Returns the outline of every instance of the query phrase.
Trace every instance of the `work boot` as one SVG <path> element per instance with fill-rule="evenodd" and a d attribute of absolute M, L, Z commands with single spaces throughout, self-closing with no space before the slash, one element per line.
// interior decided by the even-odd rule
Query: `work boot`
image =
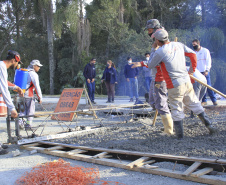
<path fill-rule="evenodd" d="M 213 101 L 213 105 L 217 106 L 218 104 L 216 100 L 214 103 Z"/>
<path fill-rule="evenodd" d="M 106 103 L 111 103 L 111 101 L 109 97 Z"/>
<path fill-rule="evenodd" d="M 156 104 L 150 104 L 153 110 L 156 110 L 155 105 Z"/>
<path fill-rule="evenodd" d="M 31 129 L 31 122 L 33 121 L 27 121 L 25 125 L 24 124 L 25 130 L 30 129 Z"/>
<path fill-rule="evenodd" d="M 194 118 L 195 116 L 193 112 L 194 111 L 191 111 L 190 116 L 190 118 Z"/>
<path fill-rule="evenodd" d="M 205 125 L 208 129 L 211 135 L 212 134 L 217 133 L 217 129 L 213 127 L 211 122 L 208 117 L 205 113 L 206 112 L 203 112 L 198 115 L 198 116 L 200 119 Z"/>
<path fill-rule="evenodd" d="M 164 114 L 166 115 L 161 115 L 161 118 L 164 126 L 164 130 L 162 134 L 160 135 L 165 135 L 169 136 L 173 135 L 173 121 L 171 115 L 172 114 Z"/>
<path fill-rule="evenodd" d="M 8 153 L 8 150 L 0 148 L 0 155 L 4 155 Z"/>
<path fill-rule="evenodd" d="M 135 102 L 136 104 L 139 100 L 139 97 L 138 99 L 137 97 Z"/>
<path fill-rule="evenodd" d="M 22 131 L 24 128 L 24 121 L 21 119 L 19 119 L 19 127 Z"/>
<path fill-rule="evenodd" d="M 174 125 L 176 136 L 179 138 L 177 139 L 182 139 L 183 137 L 183 120 L 179 121 L 174 121 Z"/>
<path fill-rule="evenodd" d="M 207 104 L 207 102 L 202 102 L 201 104 L 202 106 L 206 106 Z"/>
<path fill-rule="evenodd" d="M 6 145 L 2 144 L 1 146 L 0 144 L 0 148 L 5 149 L 9 148 L 8 147 L 8 145 Z"/>
<path fill-rule="evenodd" d="M 133 97 L 132 99 L 131 97 L 129 102 L 133 102 Z"/>
<path fill-rule="evenodd" d="M 112 98 L 112 103 L 114 103 L 114 98 Z"/>
<path fill-rule="evenodd" d="M 96 103 L 93 99 L 92 104 L 96 104 Z"/>

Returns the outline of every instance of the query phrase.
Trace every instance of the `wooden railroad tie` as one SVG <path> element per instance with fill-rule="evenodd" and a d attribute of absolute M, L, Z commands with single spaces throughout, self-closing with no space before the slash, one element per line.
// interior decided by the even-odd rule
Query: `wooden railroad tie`
<path fill-rule="evenodd" d="M 109 166 L 116 167 L 139 172 L 165 176 L 179 179 L 203 183 L 207 184 L 222 185 L 226 185 L 226 178 L 216 176 L 216 174 L 225 175 L 224 169 L 226 168 L 226 160 L 222 159 L 216 159 L 200 158 L 181 156 L 176 156 L 163 154 L 159 154 L 147 153 L 131 151 L 111 149 L 98 148 L 94 148 L 85 146 L 76 146 L 64 144 L 48 142 L 40 142 L 20 146 L 21 149 L 32 150 L 36 150 L 41 153 L 78 160 Z M 179 164 L 184 164 L 190 166 L 184 171 L 178 171 L 173 169 L 169 169 L 161 168 L 154 163 L 159 162 L 164 162 L 171 162 L 175 163 L 174 167 Z"/>

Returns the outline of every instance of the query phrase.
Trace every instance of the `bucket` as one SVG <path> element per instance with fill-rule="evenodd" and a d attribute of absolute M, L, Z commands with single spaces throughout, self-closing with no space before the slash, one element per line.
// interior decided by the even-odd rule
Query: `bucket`
<path fill-rule="evenodd" d="M 23 69 L 21 68 L 16 70 L 14 80 L 14 84 L 18 86 L 25 92 L 27 84 L 28 72 L 28 70 L 27 69 Z"/>
<path fill-rule="evenodd" d="M 7 107 L 4 101 L 2 94 L 0 94 L 0 117 L 6 117 L 7 115 Z"/>

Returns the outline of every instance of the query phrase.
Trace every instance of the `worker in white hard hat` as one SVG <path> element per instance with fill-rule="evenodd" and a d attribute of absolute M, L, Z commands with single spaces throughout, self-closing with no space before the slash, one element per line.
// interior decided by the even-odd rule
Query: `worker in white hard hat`
<path fill-rule="evenodd" d="M 38 74 L 37 73 L 43 65 L 41 64 L 39 60 L 32 60 L 30 63 L 30 64 L 27 69 L 28 69 L 29 76 L 28 74 L 27 84 L 25 94 L 25 108 L 24 112 L 20 112 L 20 116 L 24 116 L 33 115 L 35 114 L 35 103 L 34 90 L 38 98 L 37 99 L 40 104 L 42 103 L 42 92 L 40 87 L 39 78 Z M 19 125 L 20 123 L 20 128 L 22 128 L 25 126 L 25 129 L 30 128 L 31 128 L 33 117 L 28 117 L 26 122 L 24 125 L 24 121 L 22 120 L 20 120 Z"/>

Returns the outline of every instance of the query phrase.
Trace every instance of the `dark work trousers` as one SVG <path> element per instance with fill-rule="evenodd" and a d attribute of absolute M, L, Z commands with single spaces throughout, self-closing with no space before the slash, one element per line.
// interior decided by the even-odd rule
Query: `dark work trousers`
<path fill-rule="evenodd" d="M 152 77 L 145 77 L 145 86 L 148 93 L 150 90 L 150 86 L 152 79 Z"/>
<path fill-rule="evenodd" d="M 213 91 L 208 88 L 207 87 L 207 91 L 210 98 L 213 103 L 217 101 L 216 96 L 214 92 L 215 91 Z M 210 74 L 209 72 L 207 76 L 205 76 L 207 80 L 207 84 L 211 86 L 211 83 Z M 206 94 L 205 94 L 202 100 L 202 102 L 207 102 L 207 99 Z"/>
<path fill-rule="evenodd" d="M 86 80 L 86 84 L 88 89 L 88 94 L 91 101 L 94 101 L 95 87 L 95 81 L 93 82 L 88 83 Z"/>
<path fill-rule="evenodd" d="M 20 114 L 20 116 L 33 115 L 35 114 L 35 99 L 34 97 L 32 98 L 25 98 L 25 108 L 24 112 L 20 112 L 19 116 Z M 28 116 L 27 121 L 29 121 L 30 126 L 31 125 L 33 120 L 33 117 L 29 117 Z M 23 125 L 23 123 L 22 119 L 19 119 L 19 124 L 22 125 Z"/>
<path fill-rule="evenodd" d="M 108 97 L 108 101 L 112 101 L 110 100 L 114 101 L 115 91 L 115 84 L 111 84 L 110 82 L 105 81 L 105 83 L 107 90 Z"/>
<path fill-rule="evenodd" d="M 170 110 L 169 109 L 167 99 L 168 101 L 167 91 L 166 82 L 164 81 L 162 82 L 155 82 L 155 84 L 153 90 L 154 90 L 153 95 L 154 100 L 155 104 L 155 107 L 161 115 L 170 114 Z M 156 86 L 156 84 L 160 85 L 159 88 Z"/>

